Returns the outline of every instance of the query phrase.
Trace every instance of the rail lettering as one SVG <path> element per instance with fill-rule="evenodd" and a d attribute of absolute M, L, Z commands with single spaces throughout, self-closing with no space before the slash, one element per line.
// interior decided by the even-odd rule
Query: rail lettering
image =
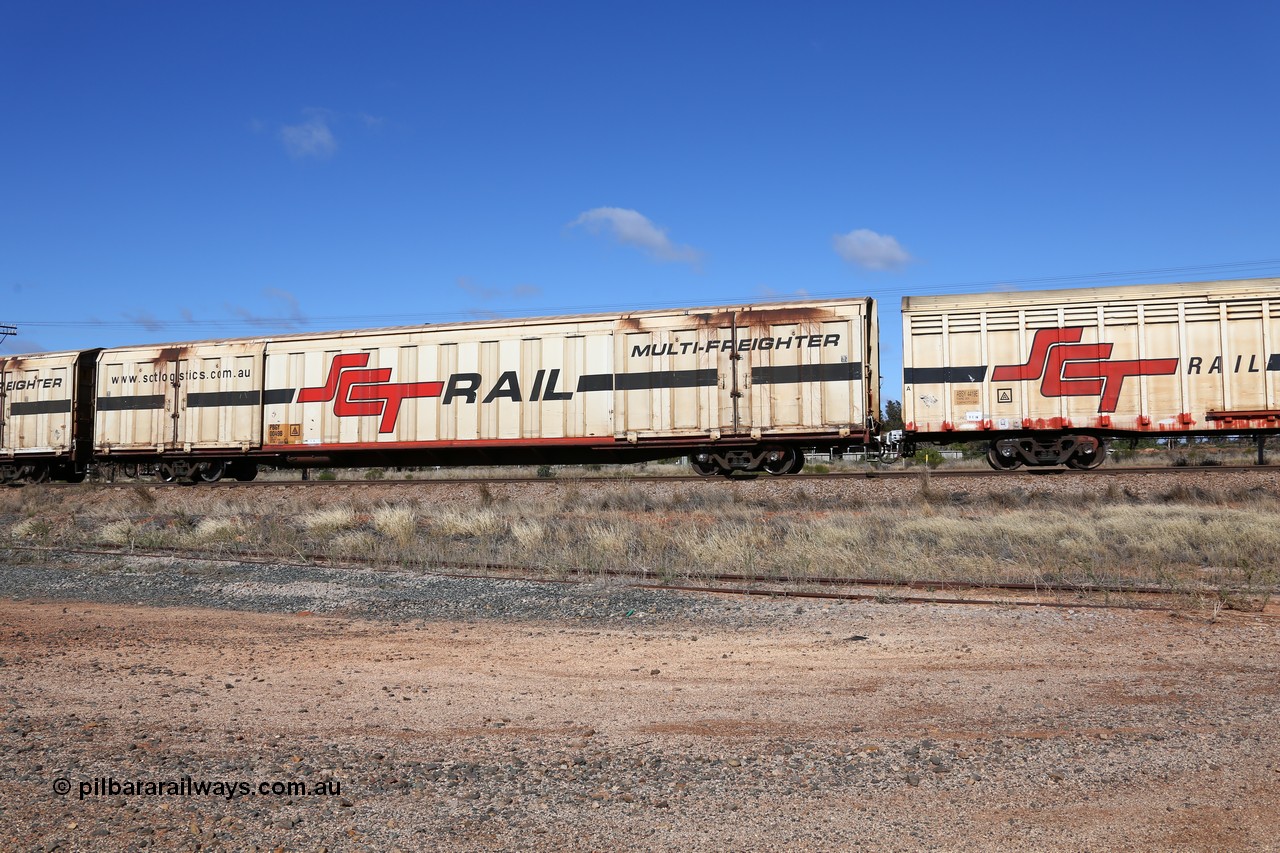
<path fill-rule="evenodd" d="M 63 381 L 61 377 L 39 377 L 35 378 L 11 380 L 4 383 L 4 390 L 8 392 L 30 390 L 48 390 L 61 387 Z"/>
<path fill-rule="evenodd" d="M 736 340 L 736 350 L 740 352 L 759 350 L 817 348 L 840 345 L 841 334 L 799 335 L 760 338 L 744 337 Z M 717 339 L 705 341 L 689 341 L 654 344 L 632 345 L 631 358 L 656 356 L 696 354 L 706 352 L 729 352 L 735 349 L 735 339 Z"/>
<path fill-rule="evenodd" d="M 517 371 L 504 371 L 481 400 L 479 393 L 484 379 L 479 373 L 459 373 L 451 375 L 447 381 L 391 383 L 392 368 L 367 368 L 369 353 L 340 354 L 332 361 L 324 385 L 300 389 L 297 403 L 333 402 L 333 411 L 338 417 L 380 416 L 379 433 L 393 433 L 402 403 L 407 399 L 440 398 L 442 406 L 458 401 L 474 404 L 480 398 L 483 405 L 499 400 L 518 402 L 558 401 L 572 399 L 573 392 L 557 390 L 561 377 L 561 369 L 537 370 L 527 397 L 522 389 Z"/>

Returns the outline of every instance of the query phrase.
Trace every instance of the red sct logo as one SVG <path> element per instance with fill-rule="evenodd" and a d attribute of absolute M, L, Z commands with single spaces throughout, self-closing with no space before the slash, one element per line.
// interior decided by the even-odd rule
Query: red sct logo
<path fill-rule="evenodd" d="M 322 386 L 301 389 L 297 399 L 299 403 L 334 401 L 333 412 L 340 417 L 380 415 L 379 433 L 390 433 L 394 431 L 401 403 L 406 399 L 440 396 L 444 386 L 443 382 L 390 383 L 391 368 L 366 369 L 369 359 L 369 353 L 337 355 L 331 364 L 326 383 Z"/>
<path fill-rule="evenodd" d="M 1085 327 L 1038 330 L 1034 336 L 1029 357 L 1025 364 L 997 366 L 991 376 L 993 382 L 1043 379 L 1040 390 L 1044 397 L 1100 396 L 1099 414 L 1116 411 L 1124 380 L 1131 376 L 1175 374 L 1180 361 L 1176 358 L 1109 360 L 1114 345 L 1110 343 L 1080 344 Z"/>

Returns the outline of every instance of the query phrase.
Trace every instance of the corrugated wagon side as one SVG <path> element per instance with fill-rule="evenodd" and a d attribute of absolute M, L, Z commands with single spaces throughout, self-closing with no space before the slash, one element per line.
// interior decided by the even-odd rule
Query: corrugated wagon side
<path fill-rule="evenodd" d="M 134 469 L 141 465 L 156 466 L 161 479 L 189 478 L 214 481 L 229 473 L 241 479 L 252 479 L 262 438 L 263 362 L 265 343 L 260 340 L 233 340 L 112 348 L 99 352 L 96 369 L 94 448 L 100 460 Z"/>
<path fill-rule="evenodd" d="M 93 351 L 69 352 L 0 357 L 0 483 L 22 480 L 39 482 L 50 477 L 77 482 L 84 479 L 92 451 L 92 403 Z"/>
<path fill-rule="evenodd" d="M 989 440 L 989 461 L 996 468 L 1061 464 L 1088 469 L 1103 461 L 1107 439 L 1118 437 L 1266 433 L 1280 430 L 1280 278 L 1090 289 L 904 298 L 904 417 L 908 441 L 942 442 Z"/>

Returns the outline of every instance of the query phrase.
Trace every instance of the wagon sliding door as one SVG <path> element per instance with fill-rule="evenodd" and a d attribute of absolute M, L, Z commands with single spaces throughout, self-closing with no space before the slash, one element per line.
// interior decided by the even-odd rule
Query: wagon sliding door
<path fill-rule="evenodd" d="M 759 429 L 781 433 L 811 431 L 815 427 L 841 427 L 860 428 L 876 412 L 867 410 L 872 396 L 868 386 L 873 366 L 867 342 L 867 319 L 859 304 L 848 309 L 849 315 L 814 319 L 803 322 L 771 322 L 770 312 L 761 311 L 753 326 L 740 331 L 741 336 L 750 338 L 750 348 L 740 352 L 739 371 L 743 378 L 743 406 L 750 410 L 752 423 Z"/>
<path fill-rule="evenodd" d="M 603 378 L 611 382 L 614 393 L 614 430 L 617 438 L 694 435 L 704 435 L 712 432 L 733 433 L 734 423 L 735 390 L 728 341 L 733 331 L 727 326 L 722 330 L 713 325 L 699 324 L 685 316 L 656 318 L 644 328 L 620 331 L 614 334 L 614 375 Z M 719 349 L 723 334 L 724 350 Z"/>
<path fill-rule="evenodd" d="M 262 420 L 261 413 L 263 364 L 265 345 L 261 343 L 228 344 L 193 347 L 180 358 L 177 365 L 178 383 L 170 385 L 176 404 L 176 442 L 183 450 L 219 449 L 247 450 L 261 443 Z"/>
<path fill-rule="evenodd" d="M 104 452 L 131 451 L 163 451 L 175 448 L 177 440 L 176 398 L 172 384 L 178 361 L 175 351 L 156 348 L 131 350 L 107 350 L 100 355 L 97 376 L 97 400 L 95 424 L 95 447 Z"/>

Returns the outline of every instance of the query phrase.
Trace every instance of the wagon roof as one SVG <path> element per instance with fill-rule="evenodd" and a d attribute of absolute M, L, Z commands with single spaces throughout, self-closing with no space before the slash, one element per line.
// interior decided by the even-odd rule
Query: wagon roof
<path fill-rule="evenodd" d="M 902 297 L 903 313 L 948 309 L 973 310 L 1045 305 L 1095 304 L 1109 302 L 1146 302 L 1200 297 L 1212 301 L 1231 299 L 1280 299 L 1280 278 L 1260 278 L 1142 285 L 1112 286 L 1031 291 L 1004 291 L 969 294 Z"/>
<path fill-rule="evenodd" d="M 868 296 L 824 299 L 745 303 L 717 306 L 669 308 L 637 311 L 548 316 L 524 318 L 503 318 L 381 327 L 291 333 L 169 342 L 147 342 L 108 347 L 109 351 L 158 348 L 183 348 L 204 345 L 263 343 L 312 340 L 386 334 L 407 334 L 428 330 L 454 330 L 584 324 L 605 322 L 622 323 L 629 319 L 639 320 L 667 316 L 689 316 L 708 315 L 719 318 L 728 313 L 740 314 L 761 311 L 795 311 L 798 320 L 807 312 L 843 305 L 864 305 L 872 301 Z"/>

